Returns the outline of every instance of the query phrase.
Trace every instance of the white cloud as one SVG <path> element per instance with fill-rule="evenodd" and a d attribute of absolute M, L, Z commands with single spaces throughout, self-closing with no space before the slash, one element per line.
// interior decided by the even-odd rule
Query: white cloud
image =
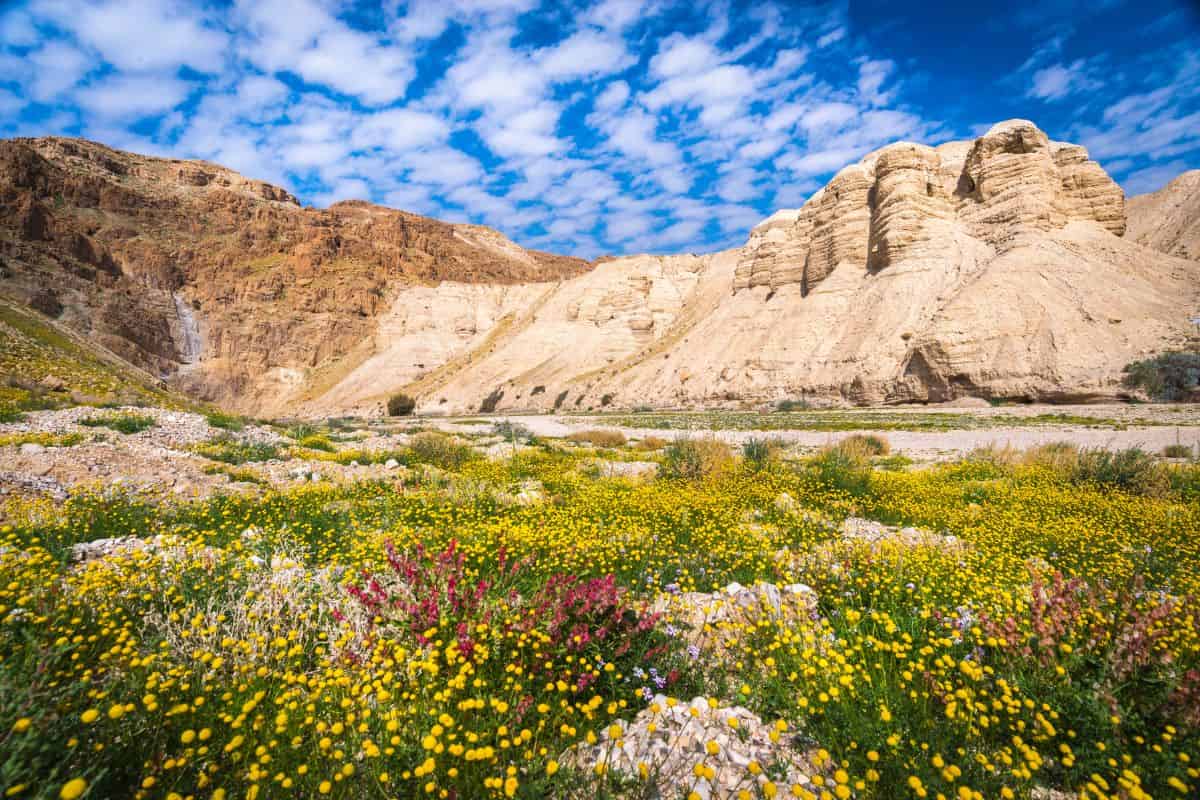
<path fill-rule="evenodd" d="M 292 72 L 308 83 L 326 86 L 338 92 L 357 97 L 368 104 L 381 105 L 403 97 L 416 72 L 410 51 L 386 39 L 350 27 L 313 0 L 238 0 L 237 9 L 246 35 L 240 43 L 240 53 L 248 60 L 268 72 Z"/>
<path fill-rule="evenodd" d="M 186 98 L 193 85 L 179 79 L 140 75 L 114 75 L 93 83 L 75 92 L 75 99 L 82 108 L 100 117 L 115 118 L 138 118 L 162 113 L 175 107 Z"/>
<path fill-rule="evenodd" d="M 196 13 L 194 6 L 171 0 L 108 0 L 104 2 L 86 2 L 71 0 L 44 0 L 31 5 L 35 16 L 51 20 L 57 25 L 72 32 L 81 43 L 97 51 L 104 60 L 121 70 L 136 71 L 166 71 L 185 65 L 201 72 L 214 73 L 222 68 L 228 45 L 228 34 Z"/>
<path fill-rule="evenodd" d="M 546 76 L 554 80 L 619 72 L 632 64 L 634 60 L 621 37 L 584 29 L 556 45 L 544 49 L 535 54 L 534 59 Z"/>
<path fill-rule="evenodd" d="M 881 92 L 881 88 L 891 74 L 895 66 L 894 62 L 884 59 L 875 60 L 866 59 L 859 66 L 859 76 L 857 86 L 860 95 L 869 105 L 878 106 L 888 103 L 891 97 L 891 92 Z"/>
<path fill-rule="evenodd" d="M 75 47 L 60 41 L 49 41 L 25 57 L 33 68 L 32 80 L 29 85 L 29 91 L 32 97 L 41 102 L 49 102 L 65 91 L 75 86 L 94 66 L 92 61 Z"/>
<path fill-rule="evenodd" d="M 352 142 L 356 148 L 381 148 L 392 151 L 405 151 L 442 141 L 449 135 L 450 127 L 443 119 L 428 113 L 404 108 L 397 108 L 365 115 L 357 124 L 352 135 Z"/>
<path fill-rule="evenodd" d="M 1041 100 L 1057 100 L 1077 92 L 1090 90 L 1099 86 L 1100 82 L 1091 76 L 1092 69 L 1085 60 L 1079 59 L 1068 65 L 1054 64 L 1038 70 L 1033 73 L 1027 95 Z"/>

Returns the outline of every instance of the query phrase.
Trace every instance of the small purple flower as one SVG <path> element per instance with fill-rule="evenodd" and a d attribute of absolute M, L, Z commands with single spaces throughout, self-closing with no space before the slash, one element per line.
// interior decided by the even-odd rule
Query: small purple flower
<path fill-rule="evenodd" d="M 644 678 L 646 674 L 640 667 L 634 667 L 633 672 L 634 676 L 640 680 Z"/>
<path fill-rule="evenodd" d="M 652 700 L 654 696 L 653 691 L 648 687 L 644 687 L 640 690 L 644 700 L 648 702 Z"/>
<path fill-rule="evenodd" d="M 687 651 L 689 655 L 693 660 L 698 659 L 700 654 L 700 650 L 698 646 L 694 644 L 690 644 L 687 648 Z"/>
<path fill-rule="evenodd" d="M 676 637 L 679 631 L 674 625 L 668 624 L 665 628 L 665 633 L 670 637 Z"/>
<path fill-rule="evenodd" d="M 654 681 L 655 685 L 660 689 L 665 688 L 667 681 L 665 677 L 659 676 L 655 676 Z"/>

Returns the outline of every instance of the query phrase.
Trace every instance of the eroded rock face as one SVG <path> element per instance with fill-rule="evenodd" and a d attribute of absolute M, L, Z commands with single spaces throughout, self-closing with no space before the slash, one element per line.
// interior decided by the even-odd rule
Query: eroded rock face
<path fill-rule="evenodd" d="M 1189 256 L 1199 205 L 1179 198 L 1200 196 L 1184 182 L 1158 200 L 1135 200 L 1128 235 L 1123 192 L 1079 146 L 1052 141 L 1029 121 L 1011 119 L 972 141 L 890 145 L 843 169 L 799 209 L 778 212 L 753 230 L 744 248 L 706 255 L 634 256 L 584 263 L 526 250 L 486 227 L 448 224 L 355 201 L 320 211 L 300 208 L 287 193 L 211 164 L 143 158 L 73 139 L 16 140 L 0 144 L 0 224 L 13 233 L 0 240 L 0 256 L 16 276 L 5 285 L 130 361 L 166 375 L 195 395 L 255 414 L 380 414 L 387 396 L 401 390 L 417 398 L 419 411 L 458 412 L 752 404 L 799 397 L 830 403 L 944 402 L 967 396 L 1078 400 L 1119 395 L 1124 364 L 1184 344 L 1200 302 L 1200 263 L 1162 253 Z M 52 285 L 58 305 L 45 301 Z"/>
<path fill-rule="evenodd" d="M 1094 222 L 1118 236 L 1125 232 L 1124 193 L 1081 146 L 1053 142 L 1030 121 L 1014 120 L 999 124 L 972 143 L 958 142 L 936 147 L 904 142 L 887 146 L 841 171 L 798 211 L 777 213 L 752 231 L 733 281 L 733 291 L 760 286 L 778 287 L 800 282 L 806 295 L 843 263 L 874 271 L 908 259 L 944 258 L 953 244 L 952 224 L 960 224 L 972 237 L 995 248 L 1005 249 L 1018 235 L 1060 229 L 1073 220 Z"/>
<path fill-rule="evenodd" d="M 36 308 L 45 308 L 45 289 L 55 288 L 61 319 L 132 363 L 165 377 L 178 376 L 181 366 L 189 367 L 178 382 L 191 393 L 246 411 L 276 412 L 267 399 L 286 405 L 292 397 L 278 395 L 281 374 L 296 378 L 290 391 L 307 387 L 311 371 L 345 359 L 375 330 L 375 321 L 403 287 L 447 281 L 504 285 L 554 281 L 582 273 L 589 266 L 582 260 L 525 250 L 496 232 L 474 225 L 456 225 L 359 202 L 340 203 L 327 210 L 304 209 L 288 191 L 209 163 L 151 158 L 113 150 L 85 140 L 47 138 L 0 141 L 0 227 L 15 233 L 0 249 L 14 275 L 5 288 Z M 199 354 L 192 352 L 195 340 L 181 334 L 179 298 L 188 305 L 202 334 Z"/>
<path fill-rule="evenodd" d="M 1158 191 L 1131 198 L 1128 204 L 1128 228 L 1126 238 L 1169 255 L 1190 260 L 1200 260 L 1200 170 L 1193 170 L 1182 174 Z"/>

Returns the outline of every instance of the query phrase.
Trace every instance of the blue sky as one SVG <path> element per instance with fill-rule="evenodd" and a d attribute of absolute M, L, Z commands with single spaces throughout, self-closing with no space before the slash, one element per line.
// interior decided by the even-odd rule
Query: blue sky
<path fill-rule="evenodd" d="M 1133 194 L 1157 188 L 1184 169 L 1200 167 L 1200 14 L 1196 4 L 1153 0 L 1046 0 L 1021 9 L 998 3 L 858 2 L 752 3 L 629 0 L 571 3 L 524 0 L 424 0 L 380 3 L 285 0 L 186 2 L 174 0 L 34 0 L 0 7 L 0 136 L 72 134 L 145 153 L 207 159 L 282 185 L 315 206 L 355 197 L 442 218 L 493 225 L 524 245 L 590 257 L 606 253 L 706 251 L 742 244 L 750 227 L 778 208 L 797 207 L 841 166 L 899 138 L 930 143 L 978 135 L 1000 119 L 1031 118 L 1056 139 L 1080 142 Z"/>

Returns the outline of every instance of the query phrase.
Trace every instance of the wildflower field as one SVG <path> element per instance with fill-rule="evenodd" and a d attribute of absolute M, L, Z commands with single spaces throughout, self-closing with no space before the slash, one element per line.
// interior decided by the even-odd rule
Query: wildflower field
<path fill-rule="evenodd" d="M 788 460 L 763 448 L 672 478 L 669 445 L 660 476 L 599 477 L 594 460 L 626 457 L 634 443 L 602 449 L 547 440 L 497 460 L 468 456 L 408 480 L 311 484 L 189 499 L 113 490 L 77 493 L 63 503 L 10 500 L 0 535 L 0 789 L 6 797 L 72 798 L 667 797 L 937 798 L 1082 797 L 1200 797 L 1200 482 L 1195 465 L 1159 466 L 1155 481 L 1123 486 L 1046 459 L 976 458 L 904 470 L 875 469 L 870 458 L 831 453 Z M 635 724 L 654 726 L 697 697 L 714 710 L 742 707 L 765 724 L 780 761 L 748 761 L 734 782 L 713 782 L 722 750 L 747 732 L 731 711 L 726 738 L 687 744 L 687 773 L 665 782 L 653 757 L 628 770 L 578 757 L 585 747 L 621 751 Z M 695 603 L 719 604 L 735 584 L 804 585 L 812 605 L 788 614 L 768 603 L 721 617 L 695 614 Z M 889 524 L 879 537 L 845 535 L 847 516 Z M 80 558 L 78 544 L 127 536 L 102 557 Z M 542 490 L 533 501 L 513 500 L 532 481 Z M 804 771 L 785 767 L 789 752 L 803 756 Z"/>

